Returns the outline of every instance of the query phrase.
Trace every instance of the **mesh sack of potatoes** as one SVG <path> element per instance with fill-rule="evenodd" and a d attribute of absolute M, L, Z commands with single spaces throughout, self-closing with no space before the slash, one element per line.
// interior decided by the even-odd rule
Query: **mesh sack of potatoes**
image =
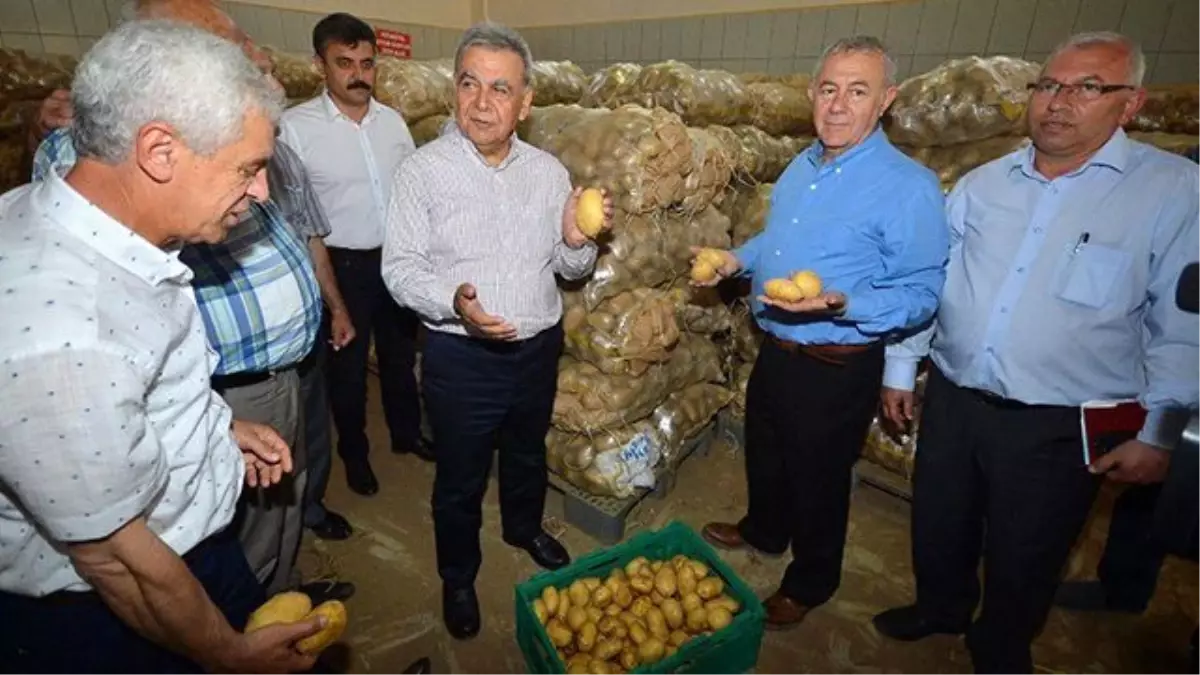
<path fill-rule="evenodd" d="M 642 69 L 642 65 L 631 63 L 619 63 L 611 65 L 592 74 L 579 101 L 582 106 L 589 107 L 617 108 L 624 103 L 635 100 L 635 86 Z"/>
<path fill-rule="evenodd" d="M 739 190 L 736 204 L 731 218 L 732 222 L 732 244 L 736 247 L 741 245 L 765 229 L 767 215 L 769 211 L 771 194 L 774 187 L 774 183 L 761 183 L 753 187 L 745 190 Z"/>
<path fill-rule="evenodd" d="M 863 456 L 873 463 L 906 477 L 911 478 L 915 464 L 915 458 L 921 407 L 921 400 L 927 380 L 927 373 L 921 373 L 916 380 L 915 391 L 915 406 L 912 426 L 907 432 L 894 435 L 889 432 L 880 417 L 876 417 L 870 426 L 863 450 Z"/>
<path fill-rule="evenodd" d="M 439 137 L 443 128 L 450 120 L 450 116 L 443 114 L 437 114 L 422 119 L 410 125 L 410 129 L 415 145 L 419 147 Z"/>
<path fill-rule="evenodd" d="M 376 69 L 375 97 L 382 103 L 398 111 L 409 124 L 433 115 L 448 114 L 452 108 L 454 93 L 452 74 L 436 64 L 402 59 L 384 55 L 379 57 Z"/>
<path fill-rule="evenodd" d="M 690 215 L 674 211 L 658 211 L 642 214 L 615 213 L 611 237 L 603 243 L 594 273 L 582 288 L 578 298 L 587 310 L 595 309 L 600 303 L 621 293 L 643 287 L 658 287 L 668 283 L 687 272 L 691 259 L 690 246 L 725 248 L 729 245 L 730 220 L 714 207 L 708 207 L 699 213 Z M 571 296 L 568 305 L 576 299 Z"/>
<path fill-rule="evenodd" d="M 631 102 L 660 107 L 677 114 L 689 125 L 702 126 L 714 124 L 731 125 L 749 123 L 751 116 L 751 103 L 745 85 L 732 73 L 716 70 L 699 70 L 687 64 L 673 60 L 644 67 L 639 75 L 635 85 L 636 92 Z"/>
<path fill-rule="evenodd" d="M 746 399 L 747 385 L 754 365 L 752 362 L 738 364 L 732 375 L 730 383 L 730 387 L 733 397 L 731 401 L 731 410 L 735 416 L 740 419 L 745 417 Z"/>
<path fill-rule="evenodd" d="M 806 146 L 811 139 L 794 139 L 773 137 L 757 127 L 746 125 L 731 127 L 713 125 L 706 128 L 709 133 L 717 138 L 724 146 L 733 163 L 733 184 L 750 184 L 774 181 L 796 154 Z"/>
<path fill-rule="evenodd" d="M 745 86 L 751 102 L 751 124 L 774 136 L 809 134 L 813 132 L 812 105 L 806 91 L 785 84 L 772 82 L 761 82 Z"/>
<path fill-rule="evenodd" d="M 565 293 L 563 325 L 565 334 L 564 351 L 570 355 L 593 364 L 610 374 L 645 372 L 650 364 L 669 360 L 680 333 L 675 313 L 676 298 L 669 292 L 648 288 L 637 288 L 619 294 L 604 302 L 589 312 L 577 293 Z"/>
<path fill-rule="evenodd" d="M 533 105 L 540 106 L 564 103 L 578 103 L 582 96 L 589 82 L 581 67 L 570 61 L 536 61 L 532 66 L 533 86 L 535 91 Z"/>
<path fill-rule="evenodd" d="M 1184 134 L 1174 134 L 1158 132 L 1141 132 L 1135 131 L 1128 134 L 1134 140 L 1148 144 L 1171 153 L 1182 155 L 1192 148 L 1200 144 L 1200 139 L 1196 135 Z"/>
<path fill-rule="evenodd" d="M 738 301 L 733 308 L 733 328 L 731 343 L 734 353 L 742 362 L 753 363 L 757 358 L 760 347 L 764 338 L 764 334 L 758 326 L 751 313 L 749 305 L 743 301 Z"/>
<path fill-rule="evenodd" d="M 42 100 L 54 90 L 69 87 L 77 64 L 73 57 L 62 55 L 32 55 L 20 49 L 0 48 L 0 103 L 17 101 Z"/>
<path fill-rule="evenodd" d="M 954 145 L 1000 136 L 1021 134 L 1024 130 L 1024 112 L 1028 99 L 1027 85 L 1036 80 L 1040 68 L 1039 64 L 1004 56 L 979 57 L 974 56 L 949 61 L 929 72 L 909 79 L 902 84 L 885 120 L 887 132 L 892 142 L 912 146 Z"/>
<path fill-rule="evenodd" d="M 1195 135 L 1200 133 L 1200 85 L 1162 85 L 1148 87 L 1145 103 L 1128 125 L 1128 129 L 1139 131 Z"/>
<path fill-rule="evenodd" d="M 694 168 L 694 152 L 688 131 L 677 116 L 664 110 L 625 106 L 612 110 L 560 105 L 536 108 L 522 126 L 521 134 L 526 141 L 556 156 L 570 172 L 574 184 L 607 189 L 613 197 L 614 206 L 630 213 L 642 213 L 678 204 L 685 196 L 685 178 Z"/>
<path fill-rule="evenodd" d="M 28 152 L 23 137 L 0 139 L 0 195 L 16 187 L 30 182 L 30 173 L 31 169 Z"/>
<path fill-rule="evenodd" d="M 684 196 L 678 207 L 686 213 L 700 212 L 711 204 L 720 204 L 725 198 L 725 194 L 731 178 L 734 166 L 734 157 L 724 142 L 717 136 L 702 128 L 687 128 L 693 151 L 692 169 L 684 178 Z"/>
<path fill-rule="evenodd" d="M 975 168 L 1006 155 L 1028 144 L 1028 138 L 1016 136 L 1005 136 L 951 146 L 913 148 L 901 146 L 901 150 L 937 174 L 943 190 L 949 192 L 961 177 Z"/>
<path fill-rule="evenodd" d="M 651 419 L 664 439 L 663 454 L 664 463 L 668 466 L 674 466 L 677 462 L 681 451 L 687 443 L 704 429 L 722 409 L 729 404 L 734 394 L 728 387 L 707 383 L 698 383 L 672 393 L 652 414 Z"/>
<path fill-rule="evenodd" d="M 287 98 L 302 101 L 310 99 L 318 95 L 324 88 L 323 77 L 311 57 L 283 52 L 269 47 L 262 48 L 274 65 L 274 76 L 284 88 Z"/>
<path fill-rule="evenodd" d="M 647 369 L 637 374 L 609 375 L 595 365 L 567 356 L 560 360 L 553 420 L 554 425 L 563 430 L 587 433 L 620 427 L 647 417 L 672 392 L 693 384 L 704 382 L 722 383 L 725 379 L 720 351 L 712 341 L 700 336 L 683 335 L 671 351 L 669 360 L 664 363 L 651 364 Z"/>
<path fill-rule="evenodd" d="M 676 317 L 681 330 L 694 334 L 711 335 L 732 330 L 734 323 L 734 315 L 730 307 L 722 299 L 718 290 L 714 287 L 705 288 L 693 286 L 687 277 L 681 277 L 675 281 L 674 286 L 677 301 L 676 308 Z"/>

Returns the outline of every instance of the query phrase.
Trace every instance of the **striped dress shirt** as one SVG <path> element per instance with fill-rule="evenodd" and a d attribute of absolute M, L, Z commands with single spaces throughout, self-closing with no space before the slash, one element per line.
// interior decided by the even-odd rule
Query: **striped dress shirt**
<path fill-rule="evenodd" d="M 562 300 L 555 281 L 555 274 L 572 281 L 592 272 L 598 249 L 592 242 L 573 250 L 562 239 L 562 216 L 572 188 L 568 172 L 555 157 L 513 137 L 511 152 L 499 166 L 489 166 L 468 138 L 455 126 L 437 139 L 423 146 L 401 164 L 394 175 L 386 225 L 382 261 L 383 279 L 397 302 L 418 312 L 430 329 L 457 334 L 467 333 L 453 306 L 453 297 L 459 284 L 473 283 L 485 312 L 503 317 L 517 329 L 518 339 L 530 338 L 558 323 L 562 314 Z"/>

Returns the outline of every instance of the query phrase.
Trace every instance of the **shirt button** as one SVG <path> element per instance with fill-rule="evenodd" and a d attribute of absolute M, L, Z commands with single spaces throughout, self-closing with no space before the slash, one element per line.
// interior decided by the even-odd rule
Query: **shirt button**
<path fill-rule="evenodd" d="M 1043 228 L 1039 226 L 1040 227 L 1035 227 L 1034 230 L 1035 233 L 1041 233 L 1043 230 Z"/>
<path fill-rule="evenodd" d="M 843 170 L 839 167 L 835 169 L 835 173 L 839 175 L 842 171 Z"/>
<path fill-rule="evenodd" d="M 815 190 L 817 186 L 816 186 L 815 182 L 814 184 L 810 184 L 810 190 Z"/>
<path fill-rule="evenodd" d="M 793 224 L 798 224 L 798 218 L 793 218 L 792 220 Z"/>
<path fill-rule="evenodd" d="M 1008 308 L 1006 307 L 1002 307 L 1001 306 L 1000 311 L 1003 314 L 1007 314 L 1008 312 Z"/>
<path fill-rule="evenodd" d="M 1026 268 L 1023 266 L 1021 266 L 1015 269 L 1019 273 L 1024 273 Z"/>
<path fill-rule="evenodd" d="M 776 250 L 775 253 L 776 256 L 780 256 L 781 254 L 781 250 Z"/>

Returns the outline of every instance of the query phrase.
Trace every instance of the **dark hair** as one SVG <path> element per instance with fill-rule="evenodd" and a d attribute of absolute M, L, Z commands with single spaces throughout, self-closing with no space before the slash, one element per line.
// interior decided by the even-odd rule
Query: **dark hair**
<path fill-rule="evenodd" d="M 377 47 L 376 36 L 370 25 L 355 16 L 345 13 L 333 13 L 320 20 L 313 28 L 312 39 L 314 51 L 317 55 L 323 57 L 327 48 L 331 43 L 335 43 L 353 46 L 361 42 L 369 42 L 373 48 Z"/>

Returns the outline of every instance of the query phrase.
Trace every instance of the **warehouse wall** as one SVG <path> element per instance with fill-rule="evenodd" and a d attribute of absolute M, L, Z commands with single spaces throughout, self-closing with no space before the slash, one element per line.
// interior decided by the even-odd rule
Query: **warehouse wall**
<path fill-rule="evenodd" d="M 358 12 L 364 10 L 382 13 L 382 8 L 390 8 L 390 20 L 379 20 L 363 11 L 362 16 L 376 26 L 404 31 L 413 36 L 413 58 L 435 58 L 452 55 L 463 28 L 421 24 L 423 22 L 440 22 L 457 17 L 466 26 L 473 3 L 419 0 L 261 0 L 275 4 L 310 7 L 310 12 L 229 1 L 223 3 L 238 23 L 263 44 L 303 53 L 311 52 L 311 30 L 313 25 L 328 12 L 317 9 L 316 5 Z M 80 55 L 101 35 L 118 22 L 122 0 L 0 0 L 0 46 L 23 49 L 36 53 L 47 52 Z M 439 15 L 431 9 L 435 4 L 453 8 Z"/>
<path fill-rule="evenodd" d="M 1041 61 L 1058 41 L 1075 30 L 1117 29 L 1139 40 L 1147 54 L 1149 82 L 1198 82 L 1198 2 L 1194 0 L 910 0 L 774 11 L 545 27 L 523 27 L 537 59 L 572 59 L 589 71 L 620 61 L 649 63 L 674 58 L 704 67 L 741 72 L 759 71 L 781 73 L 811 70 L 824 45 L 855 32 L 881 36 L 895 53 L 902 76 L 924 72 L 948 58 L 976 54 L 1008 54 Z M 488 13 L 492 19 L 520 18 L 511 11 L 515 4 L 526 6 L 521 15 L 544 4 L 581 5 L 585 3 L 556 0 L 488 0 Z M 679 0 L 674 6 L 701 6 L 692 0 Z"/>

